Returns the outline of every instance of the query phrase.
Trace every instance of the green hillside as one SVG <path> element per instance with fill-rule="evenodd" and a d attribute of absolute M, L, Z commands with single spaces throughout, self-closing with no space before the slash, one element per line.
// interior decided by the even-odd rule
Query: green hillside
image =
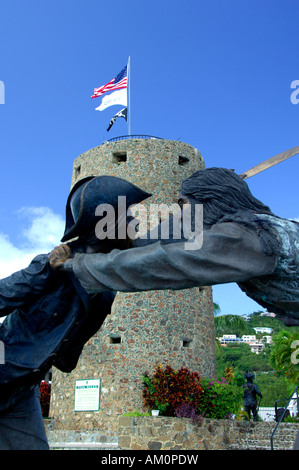
<path fill-rule="evenodd" d="M 219 379 L 224 376 L 224 371 L 226 367 L 232 367 L 236 376 L 241 378 L 248 370 L 256 374 L 255 382 L 259 387 L 263 395 L 261 406 L 274 406 L 275 400 L 279 400 L 287 398 L 293 390 L 294 386 L 285 380 L 283 373 L 273 371 L 273 368 L 270 363 L 270 355 L 273 344 L 265 344 L 264 350 L 258 354 L 252 353 L 249 345 L 240 343 L 230 344 L 224 347 L 217 343 L 216 348 L 216 352 L 217 378 Z M 260 316 L 260 312 L 256 312 L 248 316 L 247 322 L 241 317 L 233 318 L 232 315 L 228 322 L 224 317 L 215 317 L 216 338 L 226 334 L 234 334 L 238 337 L 242 337 L 242 335 L 256 335 L 257 340 L 266 334 L 260 333 L 256 334 L 254 327 L 269 327 L 273 329 L 272 336 L 283 330 L 291 332 L 299 332 L 299 327 L 285 327 L 281 321 L 274 317 Z"/>

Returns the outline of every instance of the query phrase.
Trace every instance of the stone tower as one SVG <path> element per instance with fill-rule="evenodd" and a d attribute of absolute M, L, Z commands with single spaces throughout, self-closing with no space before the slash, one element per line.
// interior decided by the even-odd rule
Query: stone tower
<path fill-rule="evenodd" d="M 212 294 L 211 288 L 206 287 L 174 291 L 155 291 L 140 293 L 118 293 L 113 305 L 112 313 L 106 319 L 100 330 L 85 346 L 77 367 L 71 374 L 62 373 L 54 369 L 53 374 L 50 416 L 55 417 L 55 427 L 63 429 L 92 429 L 97 428 L 114 430 L 117 416 L 129 411 L 137 410 L 142 411 L 142 376 L 146 371 L 152 373 L 156 364 L 169 365 L 176 369 L 184 366 L 193 371 L 209 377 L 215 377 L 215 341 Z M 171 204 L 176 202 L 180 191 L 181 182 L 197 170 L 204 168 L 204 162 L 198 150 L 183 142 L 151 138 L 132 138 L 116 139 L 84 153 L 76 159 L 73 166 L 72 185 L 82 178 L 91 175 L 110 175 L 122 177 L 154 195 L 144 203 Z M 99 410 L 90 412 L 84 411 L 74 411 L 75 391 L 76 380 L 100 379 L 101 386 Z"/>

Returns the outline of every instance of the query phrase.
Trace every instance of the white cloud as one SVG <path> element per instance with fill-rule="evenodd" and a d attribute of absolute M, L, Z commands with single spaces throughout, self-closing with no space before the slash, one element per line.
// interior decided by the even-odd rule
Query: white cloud
<path fill-rule="evenodd" d="M 0 233 L 0 279 L 8 276 L 14 272 L 26 267 L 37 254 L 43 253 L 47 253 L 52 250 L 55 246 L 59 244 L 64 231 L 65 222 L 60 214 L 55 214 L 49 207 L 28 207 L 20 209 L 17 213 L 15 230 L 20 236 L 20 242 L 18 246 L 12 242 L 8 234 Z"/>

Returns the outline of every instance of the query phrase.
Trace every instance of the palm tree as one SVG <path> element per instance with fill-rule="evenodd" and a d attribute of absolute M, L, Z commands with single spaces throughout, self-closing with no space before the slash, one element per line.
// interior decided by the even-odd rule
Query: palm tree
<path fill-rule="evenodd" d="M 215 317 L 214 322 L 215 324 L 216 336 L 220 336 L 223 331 L 228 329 L 232 332 L 238 331 L 243 332 L 247 331 L 246 330 L 246 324 L 244 320 L 241 316 L 237 315 L 221 315 L 223 316 Z"/>
<path fill-rule="evenodd" d="M 236 331 L 244 331 L 245 333 L 246 327 L 245 322 L 243 318 L 237 315 L 225 315 L 217 316 L 221 313 L 221 308 L 218 303 L 213 302 L 214 314 L 215 317 L 214 321 L 216 333 L 216 336 L 220 336 L 223 330 L 230 329 L 231 332 Z"/>
<path fill-rule="evenodd" d="M 221 308 L 220 308 L 219 304 L 218 304 L 214 302 L 213 303 L 214 314 L 215 316 L 217 315 L 221 312 Z"/>

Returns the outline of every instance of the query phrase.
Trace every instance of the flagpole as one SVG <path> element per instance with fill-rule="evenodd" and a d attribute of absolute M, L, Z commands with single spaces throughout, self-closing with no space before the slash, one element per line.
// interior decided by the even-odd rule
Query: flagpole
<path fill-rule="evenodd" d="M 129 137 L 131 134 L 131 105 L 130 86 L 131 78 L 130 61 L 130 57 L 129 55 L 128 62 L 128 131 Z"/>

